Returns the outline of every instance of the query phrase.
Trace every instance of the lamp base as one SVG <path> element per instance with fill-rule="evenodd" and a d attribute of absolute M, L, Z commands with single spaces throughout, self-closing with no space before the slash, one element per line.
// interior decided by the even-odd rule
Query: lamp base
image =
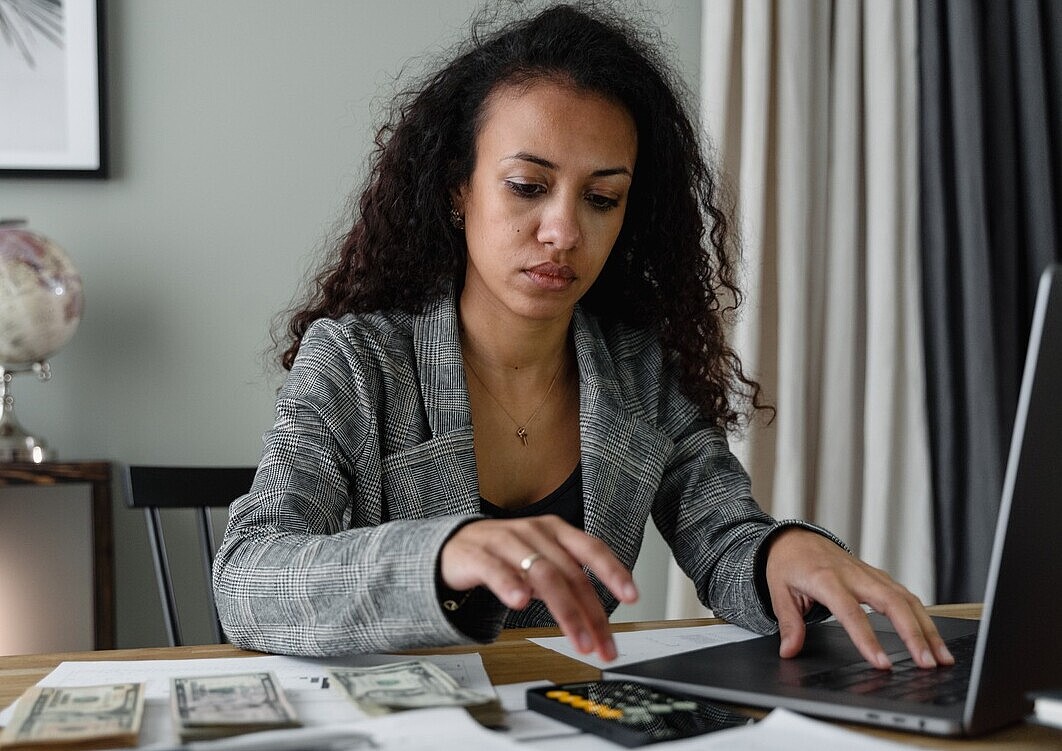
<path fill-rule="evenodd" d="M 24 462 L 39 463 L 55 460 L 55 454 L 43 440 L 27 433 L 22 427 L 14 413 L 14 399 L 11 393 L 11 385 L 15 373 L 30 370 L 36 373 L 40 380 L 48 380 L 50 376 L 50 369 L 47 362 L 34 363 L 32 369 L 21 370 L 0 365 L 0 463 L 13 462 Z"/>
<path fill-rule="evenodd" d="M 23 462 L 40 463 L 55 460 L 55 452 L 41 439 L 27 433 L 19 423 L 11 409 L 5 409 L 0 417 L 0 462 Z"/>

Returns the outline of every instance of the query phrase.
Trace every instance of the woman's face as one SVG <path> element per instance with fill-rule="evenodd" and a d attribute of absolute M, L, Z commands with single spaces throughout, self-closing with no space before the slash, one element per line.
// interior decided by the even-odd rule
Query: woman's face
<path fill-rule="evenodd" d="M 545 78 L 521 86 L 502 85 L 485 100 L 483 122 L 476 141 L 474 168 L 470 178 L 453 199 L 456 207 L 465 217 L 467 268 L 461 305 L 486 304 L 486 309 L 541 321 L 570 316 L 573 307 L 594 282 L 606 262 L 622 226 L 637 153 L 636 127 L 627 109 L 610 100 Z"/>

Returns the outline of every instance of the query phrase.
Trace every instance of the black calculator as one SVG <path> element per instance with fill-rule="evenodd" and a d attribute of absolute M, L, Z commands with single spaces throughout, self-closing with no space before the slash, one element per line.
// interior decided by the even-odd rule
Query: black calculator
<path fill-rule="evenodd" d="M 751 724 L 753 719 L 699 698 L 669 692 L 638 682 L 623 680 L 601 680 L 533 688 L 527 691 L 528 708 L 627 747 L 635 747 L 663 741 L 689 737 L 717 730 Z"/>

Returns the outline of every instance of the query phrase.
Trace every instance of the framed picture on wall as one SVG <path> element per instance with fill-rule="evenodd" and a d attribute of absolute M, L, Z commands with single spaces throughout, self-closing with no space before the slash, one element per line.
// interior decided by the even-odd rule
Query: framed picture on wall
<path fill-rule="evenodd" d="M 103 0 L 0 0 L 0 176 L 43 177 L 107 177 L 105 98 Z"/>

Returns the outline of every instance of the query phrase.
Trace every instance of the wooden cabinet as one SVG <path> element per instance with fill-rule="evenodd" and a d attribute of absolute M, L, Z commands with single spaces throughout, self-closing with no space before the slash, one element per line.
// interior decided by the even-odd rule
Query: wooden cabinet
<path fill-rule="evenodd" d="M 23 570 L 8 563 L 0 576 L 19 576 L 23 581 L 8 583 L 22 594 L 16 603 L 0 602 L 0 621 L 17 616 L 20 606 L 30 611 L 41 600 L 48 599 L 62 607 L 64 598 L 89 597 L 92 603 L 93 623 L 91 627 L 95 649 L 113 649 L 115 636 L 114 552 L 111 509 L 112 465 L 105 461 L 84 462 L 0 463 L 0 530 L 8 535 L 8 552 L 17 557 L 16 546 L 46 561 L 62 559 L 64 541 L 74 540 L 84 546 L 91 563 L 91 572 L 85 572 L 83 563 L 65 579 L 67 591 L 63 587 L 65 574 L 61 567 L 40 572 L 43 578 L 48 573 L 49 579 L 40 583 L 24 580 L 34 576 L 40 566 L 28 566 Z M 88 508 L 41 508 L 41 519 L 34 519 L 32 514 L 27 515 L 25 505 L 19 509 L 5 508 L 5 487 L 47 487 L 67 484 L 88 484 L 91 492 Z M 25 522 L 38 522 L 27 526 L 33 529 L 33 539 L 23 539 L 15 521 L 20 518 Z M 90 584 L 92 591 L 88 596 L 84 591 L 84 584 Z M 66 523 L 66 514 L 71 517 L 69 529 Z M 74 618 L 74 607 L 66 609 Z M 91 540 L 83 540 L 85 534 L 91 535 Z"/>

